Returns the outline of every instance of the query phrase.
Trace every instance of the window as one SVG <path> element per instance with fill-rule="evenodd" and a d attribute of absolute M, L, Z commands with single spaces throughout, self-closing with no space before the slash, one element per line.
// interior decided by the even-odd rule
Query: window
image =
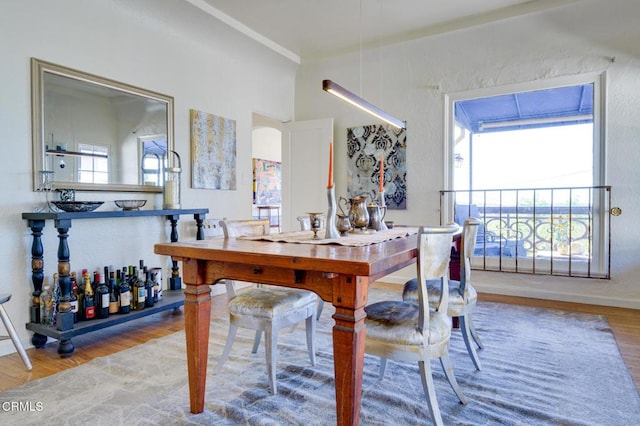
<path fill-rule="evenodd" d="M 602 270 L 609 270 L 606 261 L 608 250 L 608 217 L 607 200 L 610 190 L 604 189 L 604 140 L 601 134 L 603 117 L 601 97 L 604 75 L 588 75 L 457 94 L 448 97 L 447 182 L 449 196 L 443 207 L 444 218 L 452 218 L 468 205 L 467 212 L 474 211 L 482 216 L 487 233 L 492 238 L 490 247 L 484 240 L 475 254 L 483 256 L 484 265 L 499 264 L 500 268 L 530 272 L 554 273 L 554 268 L 570 275 L 601 275 Z M 567 252 L 565 245 L 573 248 Z"/>
<path fill-rule="evenodd" d="M 142 159 L 141 166 L 141 185 L 163 186 L 163 179 L 162 174 L 164 166 L 163 162 L 167 151 L 167 141 L 165 135 L 150 135 L 146 136 L 138 137 L 139 147 L 139 154 Z"/>
<path fill-rule="evenodd" d="M 78 151 L 83 154 L 88 154 L 78 157 L 78 181 L 82 183 L 98 183 L 105 184 L 109 182 L 108 159 L 108 147 L 106 146 L 78 143 Z"/>

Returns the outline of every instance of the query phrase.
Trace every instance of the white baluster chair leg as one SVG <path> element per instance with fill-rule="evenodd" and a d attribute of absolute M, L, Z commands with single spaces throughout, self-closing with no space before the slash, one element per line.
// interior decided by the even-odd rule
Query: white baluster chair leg
<path fill-rule="evenodd" d="M 314 316 L 310 316 L 305 320 L 306 326 L 306 334 L 307 346 L 309 354 L 311 365 L 315 367 L 316 361 L 316 354 L 315 339 L 313 338 L 315 334 L 316 324 L 316 320 Z"/>
<path fill-rule="evenodd" d="M 257 353 L 261 339 L 262 330 L 256 330 L 253 344 L 252 351 L 253 354 Z"/>
<path fill-rule="evenodd" d="M 238 327 L 232 324 L 230 324 L 228 335 L 224 350 L 222 355 L 213 374 L 217 374 L 221 370 L 229 355 L 238 329 Z"/>
<path fill-rule="evenodd" d="M 479 349 L 483 349 L 484 347 L 475 329 L 474 320 L 473 322 L 472 314 L 468 312 L 467 317 L 470 331 L 471 335 Z"/>
<path fill-rule="evenodd" d="M 270 324 L 265 330 L 265 345 L 267 373 L 271 391 L 273 395 L 277 395 L 276 367 L 277 347 L 278 330 Z"/>
<path fill-rule="evenodd" d="M 467 400 L 460 388 L 453 372 L 453 367 L 450 361 L 449 354 L 445 352 L 439 359 L 444 372 L 447 379 L 453 390 L 459 399 L 462 404 L 467 404 Z"/>
<path fill-rule="evenodd" d="M 418 363 L 424 391 L 427 399 L 428 405 L 434 424 L 438 426 L 443 426 L 443 423 L 439 407 L 436 396 L 430 363 L 430 361 L 419 361 Z"/>
<path fill-rule="evenodd" d="M 470 319 L 465 316 L 459 316 L 460 327 L 461 333 L 468 352 L 477 370 L 481 370 L 481 364 L 472 341 L 472 333 L 470 327 Z"/>
<path fill-rule="evenodd" d="M 381 356 L 380 360 L 379 375 L 379 380 L 382 380 L 384 376 L 386 370 L 387 362 L 388 361 L 387 358 L 382 358 Z"/>
<path fill-rule="evenodd" d="M 32 365 L 28 356 L 19 338 L 11 321 L 2 304 L 0 304 L 0 316 L 9 335 L 8 337 L 11 339 L 16 349 L 23 361 L 28 371 L 32 369 Z"/>
<path fill-rule="evenodd" d="M 323 309 L 324 302 L 319 296 L 318 298 L 316 319 L 319 320 L 321 316 Z"/>

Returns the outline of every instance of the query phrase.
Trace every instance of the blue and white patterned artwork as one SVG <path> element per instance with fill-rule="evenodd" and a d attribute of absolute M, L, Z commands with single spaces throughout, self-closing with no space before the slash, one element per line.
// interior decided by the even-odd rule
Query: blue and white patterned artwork
<path fill-rule="evenodd" d="M 384 187 L 386 204 L 388 209 L 406 209 L 407 198 L 406 175 L 406 130 L 387 125 L 367 125 L 347 129 L 347 149 L 348 161 L 347 190 L 350 198 L 366 193 L 373 199 L 377 199 L 380 177 L 380 159 L 383 158 L 384 166 Z"/>

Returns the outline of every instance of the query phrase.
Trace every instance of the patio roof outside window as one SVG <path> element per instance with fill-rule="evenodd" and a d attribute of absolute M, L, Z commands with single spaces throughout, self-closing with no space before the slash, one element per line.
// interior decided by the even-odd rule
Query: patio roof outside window
<path fill-rule="evenodd" d="M 455 117 L 458 124 L 474 134 L 541 127 L 560 126 L 570 124 L 589 123 L 593 122 L 593 84 L 584 84 L 536 91 L 515 93 L 511 94 L 455 102 Z"/>

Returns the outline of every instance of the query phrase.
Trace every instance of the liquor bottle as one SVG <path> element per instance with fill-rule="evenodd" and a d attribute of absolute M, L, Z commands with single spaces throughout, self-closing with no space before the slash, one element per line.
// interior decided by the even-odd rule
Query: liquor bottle
<path fill-rule="evenodd" d="M 109 285 L 110 271 L 108 266 L 104 266 L 104 281 L 108 288 Z"/>
<path fill-rule="evenodd" d="M 150 274 L 153 286 L 153 294 L 154 304 L 159 302 L 160 298 L 160 288 L 159 284 L 157 280 L 157 273 L 151 272 L 150 270 Z"/>
<path fill-rule="evenodd" d="M 53 274 L 53 284 L 51 290 L 51 295 L 52 297 L 51 302 L 50 325 L 56 325 L 57 314 L 59 311 L 60 292 L 59 279 L 59 275 L 57 272 Z"/>
<path fill-rule="evenodd" d="M 95 276 L 98 281 L 98 285 L 96 289 L 96 313 L 98 318 L 109 318 L 110 291 L 105 282 L 105 277 L 100 273 L 96 271 Z"/>
<path fill-rule="evenodd" d="M 84 269 L 81 272 L 79 281 L 77 279 L 77 285 L 78 307 L 78 321 L 84 321 L 85 319 L 83 307 L 84 305 L 83 297 L 84 299 L 84 276 L 88 270 Z"/>
<path fill-rule="evenodd" d="M 79 318 L 78 317 L 79 308 L 78 289 L 77 281 L 75 272 L 70 272 L 70 282 L 71 286 L 70 295 L 70 301 L 71 311 L 73 314 L 73 323 L 77 323 Z"/>
<path fill-rule="evenodd" d="M 138 310 L 137 306 L 138 300 L 138 295 L 136 286 L 137 274 L 137 269 L 135 266 L 129 265 L 127 275 L 127 282 L 128 282 L 131 294 L 131 310 L 133 311 Z"/>
<path fill-rule="evenodd" d="M 98 271 L 94 271 L 93 274 L 93 279 L 91 283 L 92 285 L 92 289 L 95 296 L 97 289 L 97 288 L 99 284 L 100 277 L 100 273 Z"/>
<path fill-rule="evenodd" d="M 51 287 L 47 284 L 42 291 L 41 296 L 40 294 L 41 323 L 45 325 L 52 325 L 52 318 L 51 318 L 53 310 L 52 309 L 52 300 Z"/>
<path fill-rule="evenodd" d="M 134 276 L 133 297 L 134 301 L 134 310 L 142 310 L 145 308 L 146 294 L 145 284 L 143 279 L 140 277 L 141 271 L 137 271 L 137 276 Z"/>
<path fill-rule="evenodd" d="M 145 307 L 153 307 L 154 305 L 154 288 L 153 283 L 151 279 L 150 273 L 147 269 L 146 267 L 144 268 L 145 274 L 145 286 L 146 294 L 145 303 Z"/>
<path fill-rule="evenodd" d="M 115 278 L 110 278 L 109 287 L 108 285 L 109 291 L 109 314 L 115 314 L 119 312 L 119 304 L 118 299 L 116 293 L 116 287 Z"/>
<path fill-rule="evenodd" d="M 121 281 L 119 287 L 119 314 L 126 314 L 130 312 L 131 295 L 130 288 L 125 276 L 121 274 Z"/>
<path fill-rule="evenodd" d="M 109 314 L 115 314 L 119 312 L 119 308 L 118 291 L 119 287 L 116 282 L 116 277 L 115 279 L 116 274 L 112 267 L 110 271 L 109 282 L 110 301 L 109 306 Z"/>
<path fill-rule="evenodd" d="M 83 320 L 89 320 L 94 319 L 96 314 L 95 309 L 94 294 L 91 282 L 91 277 L 89 272 L 85 272 L 83 277 L 84 285 L 84 292 L 82 300 L 83 302 L 81 308 L 83 312 Z"/>

